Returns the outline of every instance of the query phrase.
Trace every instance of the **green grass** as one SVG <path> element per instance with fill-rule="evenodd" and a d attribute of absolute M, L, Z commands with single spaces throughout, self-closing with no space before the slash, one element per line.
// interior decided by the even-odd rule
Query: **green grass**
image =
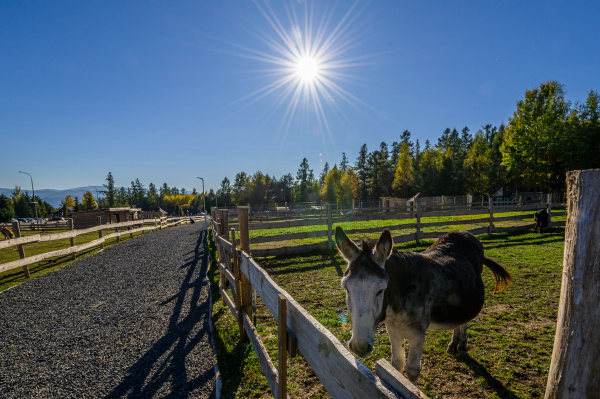
<path fill-rule="evenodd" d="M 486 288 L 486 297 L 483 311 L 469 326 L 469 352 L 466 356 L 446 354 L 445 349 L 451 337 L 451 331 L 431 332 L 427 333 L 418 387 L 432 398 L 537 398 L 543 396 L 552 352 L 561 282 L 564 235 L 564 228 L 552 228 L 547 234 L 541 235 L 530 232 L 495 234 L 491 237 L 480 236 L 488 257 L 497 261 L 511 273 L 515 282 L 506 292 L 491 294 L 494 285 L 492 273 L 484 269 L 483 277 Z M 346 264 L 335 251 L 322 251 L 305 255 L 257 259 L 261 265 L 275 281 L 342 342 L 346 343 L 351 335 L 348 325 L 344 323 L 345 297 L 340 285 L 340 279 Z M 267 397 L 270 392 L 256 356 L 251 348 L 240 344 L 237 324 L 214 290 L 219 282 L 213 266 L 210 277 L 214 295 L 213 317 L 217 341 L 219 364 L 223 378 L 223 398 Z M 302 357 L 290 360 L 288 371 L 290 397 L 313 398 L 328 397 L 322 386 Z M 259 299 L 257 313 L 257 326 L 275 365 L 277 361 L 277 327 L 269 313 Z M 391 358 L 389 340 L 383 323 L 377 331 L 374 353 L 363 361 L 372 371 L 378 358 Z M 399 250 L 421 251 L 434 241 L 430 240 L 417 247 L 414 242 L 395 246 Z"/>
<path fill-rule="evenodd" d="M 30 278 L 34 278 L 47 273 L 61 268 L 73 262 L 71 254 L 61 256 L 48 259 L 29 265 Z M 24 250 L 27 257 L 63 249 L 70 247 L 70 239 L 62 239 L 53 241 L 33 243 L 24 245 Z M 0 291 L 4 290 L 28 280 L 25 276 L 22 267 L 14 268 L 0 273 Z M 14 261 L 19 259 L 18 249 L 16 246 L 0 249 L 0 264 Z M 91 232 L 75 237 L 74 241 L 76 246 L 82 244 L 98 239 L 98 232 Z M 100 245 L 77 253 L 77 259 L 91 255 L 100 251 Z M 113 238 L 104 242 L 104 248 L 107 248 L 117 243 L 117 238 Z M 21 236 L 26 236 L 40 234 L 40 231 L 24 231 Z M 114 228 L 103 230 L 104 236 L 114 233 Z M 125 234 L 120 237 L 121 242 L 131 239 L 129 234 Z M 135 237 L 143 233 L 138 232 L 132 235 Z"/>
<path fill-rule="evenodd" d="M 415 227 L 416 219 L 392 219 L 390 220 L 380 220 L 334 223 L 334 226 L 341 226 L 344 230 L 374 228 L 388 228 L 394 236 L 414 233 Z M 311 225 L 286 228 L 280 228 L 256 230 L 251 230 L 249 233 L 250 238 L 261 237 L 268 237 L 287 234 L 303 232 L 326 231 L 328 225 Z M 327 241 L 327 234 L 321 237 L 296 239 L 281 241 L 273 241 L 266 243 L 252 244 L 251 249 L 258 249 L 319 243 Z M 433 216 L 421 218 L 421 223 L 434 223 L 452 221 L 478 219 L 487 217 L 487 214 L 478 214 L 474 215 L 448 216 Z M 458 225 L 439 226 L 427 227 L 422 228 L 422 232 L 449 231 L 467 229 L 472 229 L 489 226 L 487 222 L 482 223 Z M 504 227 L 511 226 L 526 222 L 530 223 L 534 221 L 532 211 L 520 211 L 516 212 L 511 212 L 499 213 L 494 216 L 501 217 L 521 215 L 530 215 L 531 219 L 520 220 L 505 222 L 494 222 L 495 227 Z M 380 232 L 376 233 L 366 233 L 348 234 L 351 239 L 375 239 L 379 236 Z M 564 221 L 566 216 L 552 217 L 552 221 Z M 239 231 L 236 236 L 239 238 Z M 556 208 L 555 211 L 561 211 Z"/>

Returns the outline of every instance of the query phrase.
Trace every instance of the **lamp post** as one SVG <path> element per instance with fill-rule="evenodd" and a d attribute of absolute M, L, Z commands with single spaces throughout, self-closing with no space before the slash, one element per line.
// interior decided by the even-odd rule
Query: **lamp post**
<path fill-rule="evenodd" d="M 38 217 L 37 207 L 36 204 L 37 204 L 35 200 L 35 194 L 33 182 L 32 176 L 29 173 L 20 171 L 18 172 L 21 173 L 29 175 L 29 176 L 31 180 L 33 195 L 33 202 L 34 206 L 36 220 Z"/>
<path fill-rule="evenodd" d="M 204 183 L 204 179 L 201 177 L 196 177 L 202 181 L 203 193 L 203 201 L 204 219 L 204 228 L 208 227 L 207 226 L 207 219 L 206 215 L 207 213 L 205 205 L 205 198 Z"/>
<path fill-rule="evenodd" d="M 100 209 L 99 198 L 99 196 L 98 191 L 96 186 L 88 185 L 90 187 L 94 187 L 96 191 L 97 197 L 96 195 L 97 204 L 97 208 Z"/>

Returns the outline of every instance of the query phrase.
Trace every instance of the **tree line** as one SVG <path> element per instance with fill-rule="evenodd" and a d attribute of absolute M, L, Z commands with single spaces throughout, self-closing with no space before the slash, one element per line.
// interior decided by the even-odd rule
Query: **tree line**
<path fill-rule="evenodd" d="M 533 89 L 526 91 L 525 98 L 517 102 L 517 108 L 507 124 L 481 126 L 473 135 L 468 127 L 444 130 L 436 142 L 413 140 L 411 132 L 405 129 L 391 145 L 381 142 L 378 148 L 371 151 L 363 143 L 352 166 L 344 152 L 339 164 L 331 167 L 328 162 L 317 176 L 310 167 L 306 158 L 302 160 L 295 178 L 288 174 L 279 179 L 258 171 L 251 176 L 244 172 L 236 174 L 233 185 L 225 176 L 216 195 L 234 204 L 260 204 L 323 201 L 374 200 L 384 197 L 410 198 L 420 191 L 430 196 L 468 194 L 486 196 L 492 195 L 501 188 L 517 191 L 546 192 L 561 192 L 565 190 L 565 173 L 569 170 L 599 168 L 600 164 L 600 97 L 596 91 L 590 91 L 585 102 L 573 104 L 565 99 L 564 86 L 557 81 L 548 81 Z"/>
<path fill-rule="evenodd" d="M 468 127 L 445 129 L 436 142 L 413 140 L 413 134 L 405 129 L 391 145 L 383 141 L 372 151 L 363 143 L 353 163 L 342 152 L 340 162 L 332 166 L 326 162 L 321 172 L 315 173 L 304 157 L 294 177 L 290 172 L 278 178 L 258 171 L 251 175 L 244 171 L 238 172 L 232 182 L 225 176 L 216 192 L 212 188 L 205 197 L 194 188 L 190 193 L 184 188 L 170 187 L 165 183 L 158 187 L 151 183 L 147 187 L 136 178 L 128 187 L 116 187 L 111 171 L 107 175 L 102 198 L 95 198 L 91 192 L 86 192 L 81 200 L 67 196 L 61 204 L 64 215 L 71 206 L 75 211 L 109 207 L 132 206 L 147 211 L 161 207 L 170 214 L 198 213 L 206 203 L 206 208 L 248 204 L 269 206 L 276 204 L 324 201 L 376 200 L 382 197 L 408 198 L 419 192 L 430 196 L 467 194 L 489 196 L 502 187 L 511 191 L 560 192 L 565 190 L 565 173 L 569 170 L 600 168 L 600 95 L 595 91 L 590 91 L 584 103 L 573 104 L 565 99 L 565 87 L 557 81 L 549 81 L 525 92 L 525 97 L 517 102 L 515 111 L 508 123 L 497 126 L 488 123 L 473 133 Z M 32 198 L 17 187 L 11 198 L 0 196 L 0 218 L 4 221 L 12 215 L 20 217 L 33 217 Z M 50 205 L 36 198 L 40 218 L 54 210 Z"/>

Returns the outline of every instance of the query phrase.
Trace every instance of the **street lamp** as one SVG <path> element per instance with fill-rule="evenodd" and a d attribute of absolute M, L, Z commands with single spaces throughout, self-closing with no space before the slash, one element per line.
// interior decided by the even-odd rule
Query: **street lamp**
<path fill-rule="evenodd" d="M 92 185 L 87 185 L 90 187 L 94 187 L 96 191 L 97 197 L 96 195 L 97 203 L 97 208 L 100 209 L 99 199 L 99 195 L 98 192 L 97 187 Z"/>
<path fill-rule="evenodd" d="M 204 183 L 204 179 L 201 177 L 196 177 L 201 180 L 202 180 L 203 194 L 203 201 L 204 219 L 204 228 L 206 228 L 207 224 L 206 215 L 207 213 L 205 205 L 205 196 Z"/>
<path fill-rule="evenodd" d="M 29 176 L 31 180 L 33 195 L 33 202 L 34 206 L 36 220 L 38 218 L 37 205 L 36 207 L 35 194 L 34 187 L 32 177 L 29 173 L 20 171 L 18 172 L 21 173 L 29 175 Z"/>

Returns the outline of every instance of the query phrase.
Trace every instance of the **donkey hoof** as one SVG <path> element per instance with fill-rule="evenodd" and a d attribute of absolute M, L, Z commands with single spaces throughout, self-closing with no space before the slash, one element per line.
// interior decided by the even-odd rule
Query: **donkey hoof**
<path fill-rule="evenodd" d="M 409 381 L 414 385 L 416 385 L 418 381 L 420 373 L 418 372 L 414 373 L 410 373 L 406 372 L 406 375 Z"/>
<path fill-rule="evenodd" d="M 454 354 L 457 352 L 457 345 L 454 345 L 450 344 L 447 348 L 447 353 Z"/>

